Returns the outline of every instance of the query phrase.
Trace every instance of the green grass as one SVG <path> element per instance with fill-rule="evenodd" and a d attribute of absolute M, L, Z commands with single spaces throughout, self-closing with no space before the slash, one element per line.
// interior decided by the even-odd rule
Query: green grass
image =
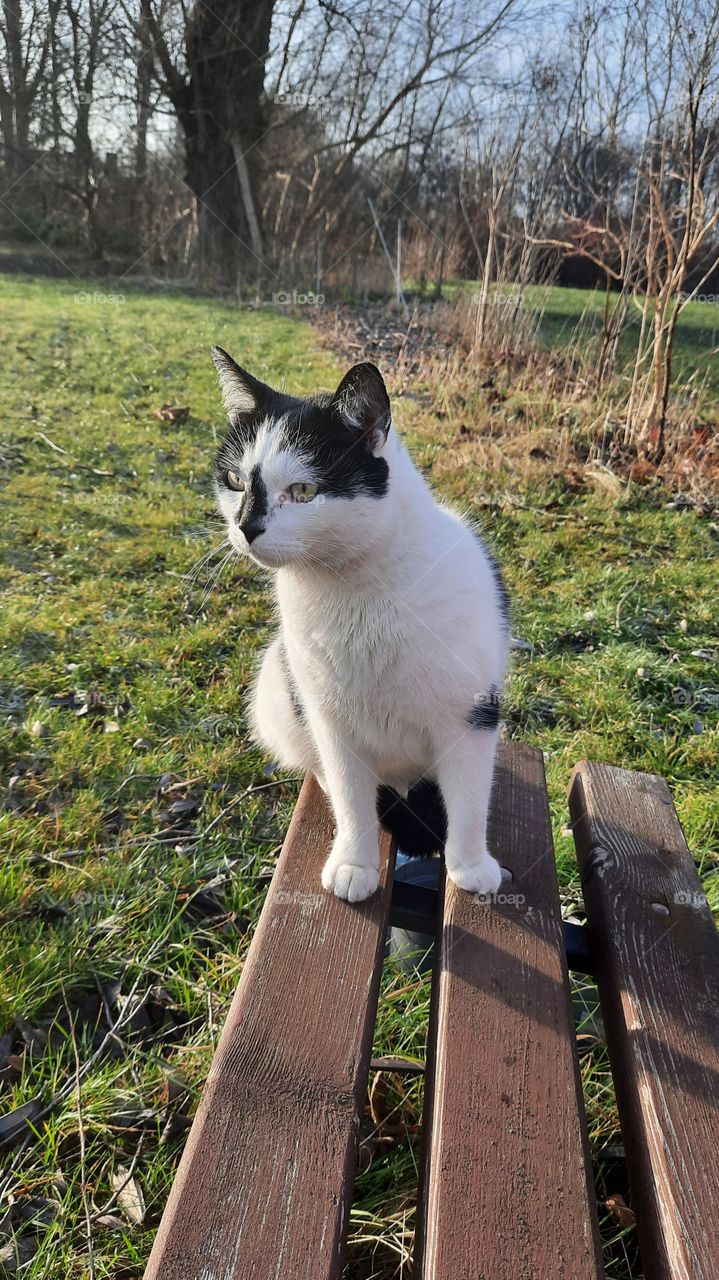
<path fill-rule="evenodd" d="M 182 577 L 221 536 L 210 493 L 210 464 L 221 416 L 207 349 L 218 340 L 260 376 L 302 390 L 332 383 L 342 369 L 309 327 L 275 312 L 241 310 L 207 300 L 127 292 L 124 303 L 78 301 L 71 285 L 1 279 L 3 360 L 0 465 L 2 615 L 0 619 L 0 913 L 0 1032 L 11 1031 L 14 1055 L 3 1082 L 3 1110 L 61 1096 L 32 1142 L 6 1160 L 4 1189 L 53 1221 L 22 1236 L 39 1245 L 26 1277 L 85 1277 L 90 1273 L 86 1213 L 90 1214 L 95 1277 L 140 1278 L 178 1157 L 263 900 L 268 875 L 298 788 L 294 781 L 268 787 L 267 763 L 247 739 L 243 699 L 256 651 L 267 635 L 271 606 L 264 578 L 233 563 L 209 597 Z M 451 462 L 451 426 L 403 399 L 398 420 L 439 488 L 477 516 L 503 563 L 515 602 L 515 628 L 536 650 L 516 656 L 507 696 L 509 732 L 541 746 L 546 756 L 562 893 L 568 911 L 579 897 L 564 795 L 571 766 L 585 756 L 666 775 L 713 905 L 717 909 L 719 665 L 691 651 L 717 652 L 716 527 L 690 510 L 670 509 L 657 489 L 570 493 L 554 482 L 531 488 Z M 354 1280 L 401 1275 L 413 1227 L 422 1082 L 389 1075 L 376 1084 L 372 1103 L 380 1134 L 369 1129 L 353 1210 L 348 1273 Z M 429 985 L 386 965 L 375 1049 L 423 1058 Z M 616 1118 L 605 1051 L 589 1025 L 581 1059 L 594 1150 L 616 1138 Z M 147 1207 L 143 1224 L 132 1226 L 111 1202 L 113 1174 L 134 1162 Z M 625 1280 L 632 1241 L 604 1223 L 609 1277 Z M 167 812 L 178 799 L 188 800 L 192 836 L 168 832 Z M 152 412 L 165 402 L 190 405 L 190 418 L 178 425 L 159 422 Z M 123 1008 L 125 1021 L 112 1044 L 102 1044 L 108 1021 Z M 71 1090 L 78 1064 L 88 1064 L 79 1096 Z"/>

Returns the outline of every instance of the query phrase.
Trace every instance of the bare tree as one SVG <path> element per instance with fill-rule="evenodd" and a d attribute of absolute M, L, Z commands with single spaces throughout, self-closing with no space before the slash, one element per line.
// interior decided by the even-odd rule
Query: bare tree
<path fill-rule="evenodd" d="M 586 259 L 605 283 L 604 328 L 600 375 L 627 319 L 640 316 L 636 353 L 626 414 L 626 435 L 658 461 L 664 456 L 677 322 L 685 305 L 719 267 L 719 174 L 716 160 L 719 135 L 719 7 L 714 0 L 699 5 L 673 0 L 661 11 L 649 0 L 628 0 L 612 33 L 620 51 L 612 58 L 603 47 L 605 28 L 583 17 L 570 122 L 551 160 L 552 190 L 562 203 L 555 215 L 555 229 L 534 237 L 535 243 Z M 644 136 L 631 138 L 631 121 L 644 123 Z"/>
<path fill-rule="evenodd" d="M 102 258 L 104 250 L 103 234 L 98 215 L 98 204 L 101 184 L 104 176 L 102 163 L 93 144 L 91 129 L 91 117 L 95 95 L 99 90 L 100 79 L 109 57 L 109 46 L 118 5 L 117 0 L 64 0 L 63 13 L 65 21 L 63 36 L 68 50 L 69 66 L 66 87 L 66 117 L 63 130 L 72 147 L 72 161 L 70 167 L 63 168 L 57 182 L 79 205 L 90 251 L 95 258 Z"/>
<path fill-rule="evenodd" d="M 30 132 L 40 87 L 47 70 L 51 36 L 59 5 L 59 0 L 51 0 L 47 6 L 33 0 L 30 4 L 17 0 L 3 0 L 0 22 L 0 123 L 4 148 L 4 162 L 9 175 L 19 173 L 29 165 Z"/>

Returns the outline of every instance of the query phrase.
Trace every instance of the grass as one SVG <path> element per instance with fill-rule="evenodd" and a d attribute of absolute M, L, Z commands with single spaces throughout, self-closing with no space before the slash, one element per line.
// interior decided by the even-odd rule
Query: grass
<path fill-rule="evenodd" d="M 219 340 L 259 376 L 302 390 L 331 384 L 343 370 L 310 327 L 270 310 L 245 311 L 198 298 L 125 292 L 125 302 L 78 301 L 75 286 L 1 279 L 3 344 L 0 497 L 2 516 L 0 651 L 0 914 L 0 1035 L 5 1032 L 3 1112 L 37 1099 L 37 1112 L 55 1098 L 54 1110 L 36 1119 L 36 1136 L 6 1159 L 4 1191 L 16 1197 L 11 1219 L 28 1251 L 27 1277 L 87 1277 L 140 1278 L 193 1110 L 260 911 L 269 874 L 298 789 L 296 781 L 276 781 L 245 732 L 244 691 L 271 617 L 266 582 L 251 569 L 231 563 L 210 595 L 182 578 L 220 536 L 208 485 L 211 457 L 221 419 L 207 347 Z M 658 488 L 583 489 L 489 472 L 471 439 L 460 442 L 452 415 L 439 420 L 419 401 L 399 400 L 398 422 L 438 489 L 477 516 L 504 565 L 515 603 L 515 631 L 535 647 L 516 656 L 507 696 L 508 731 L 542 747 L 546 757 L 562 895 L 568 913 L 580 902 L 577 873 L 566 823 L 565 789 L 571 766 L 584 756 L 666 775 L 713 906 L 718 909 L 717 527 L 694 510 L 668 506 Z M 375 1079 L 352 1219 L 348 1274 L 353 1280 L 406 1275 L 413 1225 L 422 1081 L 385 1074 Z M 423 1059 L 429 983 L 386 964 L 375 1050 Z M 576 984 L 588 1010 L 580 1059 L 594 1153 L 617 1142 L 617 1126 L 608 1065 L 594 1022 L 592 988 Z M 619 1280 L 636 1274 L 632 1236 L 603 1213 L 608 1276 Z M 146 1202 L 142 1221 L 133 1225 L 112 1191 L 121 1169 L 132 1170 Z M 162 403 L 189 405 L 190 416 L 176 425 L 153 416 Z M 623 1177 L 601 1163 L 598 1188 L 604 1198 Z M 123 1022 L 108 1042 L 108 1021 Z"/>
<path fill-rule="evenodd" d="M 561 351 L 576 344 L 578 328 L 584 343 L 598 342 L 602 333 L 605 294 L 603 289 L 590 290 L 570 287 L 530 285 L 522 287 L 523 308 L 538 315 L 537 336 L 540 344 L 551 350 Z M 677 324 L 673 364 L 677 382 L 700 388 L 705 385 L 706 393 L 715 397 L 719 387 L 719 295 L 707 294 L 704 301 L 694 301 L 686 305 Z M 618 349 L 618 365 L 625 368 L 631 366 L 636 348 L 641 320 L 639 305 L 631 304 Z M 443 297 L 450 301 L 471 295 L 479 295 L 480 284 L 465 280 L 449 280 L 443 287 Z M 504 298 L 519 291 L 519 286 L 498 285 L 493 287 Z M 618 301 L 618 295 L 613 295 L 612 306 Z"/>

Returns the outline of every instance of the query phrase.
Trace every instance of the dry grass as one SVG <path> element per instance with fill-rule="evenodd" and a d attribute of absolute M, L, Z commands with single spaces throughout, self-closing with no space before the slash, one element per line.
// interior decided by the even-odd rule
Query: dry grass
<path fill-rule="evenodd" d="M 417 304 L 407 326 L 391 307 L 372 306 L 328 308 L 312 317 L 334 347 L 353 359 L 372 354 L 390 375 L 395 393 L 407 393 L 441 429 L 444 453 L 442 470 L 469 465 L 494 472 L 503 471 L 520 483 L 555 480 L 573 490 L 586 485 L 619 493 L 626 484 L 657 485 L 713 510 L 719 500 L 719 432 L 713 417 L 711 367 L 685 374 L 675 384 L 662 456 L 642 445 L 628 415 L 631 401 L 639 405 L 645 393 L 631 363 L 623 363 L 618 337 L 612 361 L 601 361 L 602 333 L 598 331 L 597 295 L 564 290 L 578 296 L 576 321 L 559 334 L 547 309 L 554 296 L 551 287 L 496 288 L 480 326 L 478 297 L 465 292 L 435 305 Z"/>

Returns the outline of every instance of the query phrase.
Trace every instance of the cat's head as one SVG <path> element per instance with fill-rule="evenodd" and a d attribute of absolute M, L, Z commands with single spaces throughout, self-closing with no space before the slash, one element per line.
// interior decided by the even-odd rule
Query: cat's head
<path fill-rule="evenodd" d="M 215 476 L 216 493 L 234 549 L 271 568 L 295 565 L 338 567 L 366 554 L 379 543 L 388 517 L 389 456 L 390 404 L 382 376 L 373 364 L 361 363 L 349 370 L 334 393 L 298 398 L 273 390 L 237 365 L 227 353 L 215 346 L 212 353 L 230 423 L 229 431 L 217 454 Z"/>

